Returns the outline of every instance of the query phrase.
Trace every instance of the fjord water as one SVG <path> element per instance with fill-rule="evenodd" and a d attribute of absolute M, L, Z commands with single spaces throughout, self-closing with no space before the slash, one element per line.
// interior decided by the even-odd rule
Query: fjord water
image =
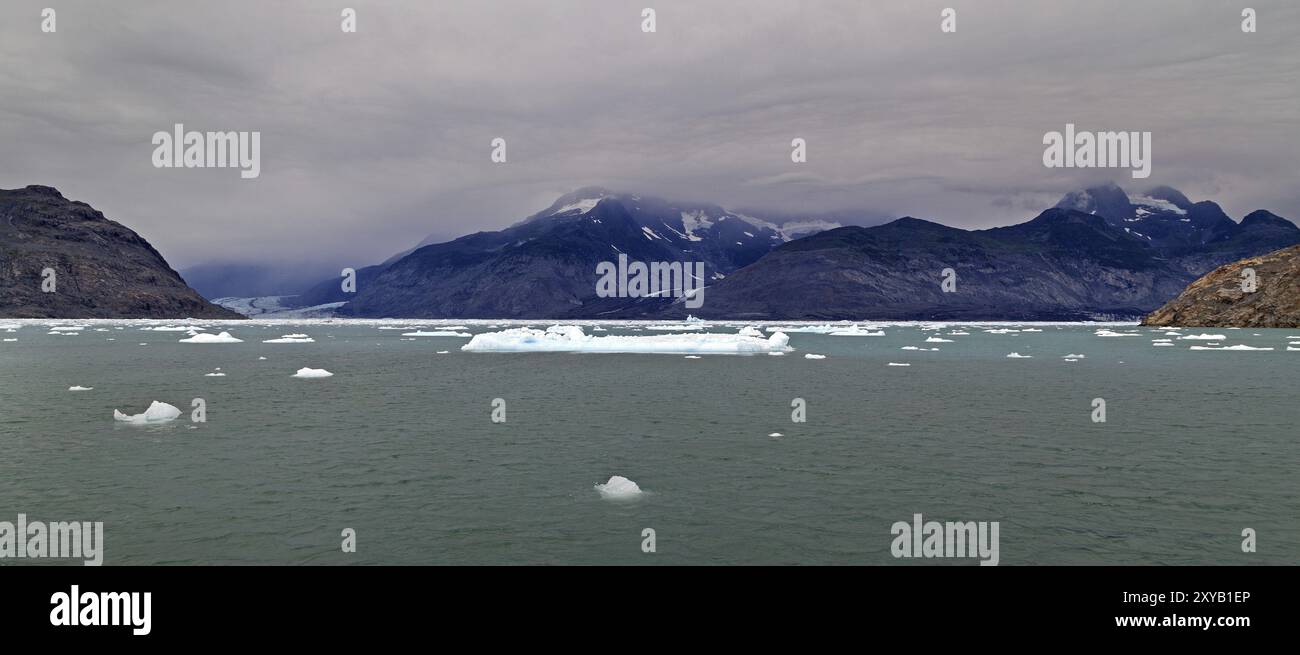
<path fill-rule="evenodd" d="M 49 335 L 43 323 L 27 323 L 0 346 L 0 520 L 104 521 L 105 564 L 714 564 L 973 564 L 975 560 L 898 560 L 890 555 L 895 521 L 1000 521 L 1000 564 L 1295 564 L 1300 558 L 1300 512 L 1296 468 L 1300 460 L 1300 352 L 1285 351 L 1292 330 L 1185 330 L 1225 333 L 1224 343 L 1273 347 L 1273 351 L 1190 351 L 1191 340 L 1154 348 L 1161 331 L 1130 326 L 1141 337 L 1099 338 L 1093 326 L 1036 326 L 1044 331 L 991 334 L 973 326 L 951 343 L 925 343 L 925 337 L 950 332 L 889 325 L 883 338 L 793 333 L 787 356 L 711 356 L 460 352 L 464 338 L 407 339 L 369 323 L 223 323 L 244 344 L 177 344 L 184 333 L 141 331 L 139 323 L 88 322 L 79 336 Z M 155 398 L 183 409 L 180 420 L 146 427 L 113 422 L 113 409 L 139 413 Z M 632 501 L 606 501 L 592 488 L 614 474 L 634 480 L 646 493 Z M 309 333 L 315 344 L 262 344 L 289 331 Z M 328 368 L 333 378 L 306 380 L 289 377 L 300 367 Z M 206 400 L 207 422 L 188 421 L 192 398 Z M 1257 531 L 1258 553 L 1242 553 L 1242 529 Z M 793 398 L 806 399 L 807 423 L 791 423 Z M 341 553 L 342 529 L 356 529 L 356 553 Z M 1092 422 L 1093 398 L 1105 398 L 1107 422 Z M 491 422 L 494 398 L 506 400 L 506 423 Z M 657 553 L 641 552 L 645 528 L 655 529 Z M 652 334 L 615 327 L 604 334 Z M 219 366 L 226 377 L 204 377 Z"/>

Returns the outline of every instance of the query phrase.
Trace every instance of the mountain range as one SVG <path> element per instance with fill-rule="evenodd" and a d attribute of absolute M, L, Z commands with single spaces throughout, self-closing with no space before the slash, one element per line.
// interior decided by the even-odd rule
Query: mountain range
<path fill-rule="evenodd" d="M 1105 185 L 1069 193 L 1056 205 L 1024 223 L 984 230 L 963 230 L 909 216 L 869 228 L 819 220 L 771 220 L 709 204 L 676 202 L 595 188 L 581 189 L 509 227 L 418 246 L 358 272 L 355 293 L 345 293 L 338 277 L 325 279 L 293 297 L 220 299 L 225 308 L 209 302 L 187 284 L 144 238 L 83 203 L 69 200 L 44 185 L 0 192 L 0 317 L 73 317 L 239 318 L 241 314 L 364 317 L 571 319 L 673 319 L 687 316 L 752 320 L 839 319 L 1089 320 L 1139 318 L 1179 295 L 1193 280 L 1222 265 L 1300 244 L 1300 227 L 1263 209 L 1249 213 L 1238 223 L 1211 201 L 1193 202 L 1176 190 L 1162 186 L 1132 197 L 1117 186 Z M 622 256 L 632 261 L 701 263 L 705 287 L 702 307 L 691 309 L 679 298 L 597 298 L 597 266 Z M 231 289 L 215 268 L 203 283 L 210 289 Z M 44 292 L 46 270 L 56 273 L 57 292 Z M 248 280 L 268 280 L 266 272 L 248 270 Z"/>
<path fill-rule="evenodd" d="M 764 319 L 938 319 L 1091 320 L 1141 317 L 1179 294 L 1188 283 L 1219 265 L 1300 243 L 1300 227 L 1263 209 L 1234 222 L 1214 201 L 1193 202 L 1173 188 L 1159 187 L 1131 197 L 1117 185 L 1103 185 L 1066 194 L 1058 204 L 1025 223 L 985 230 L 963 230 L 909 216 L 875 227 L 842 226 L 823 222 L 779 224 L 712 205 L 685 204 L 592 188 L 579 190 L 505 230 L 472 234 L 448 242 L 426 245 L 359 272 L 356 293 L 343 293 L 338 279 L 326 279 L 292 301 L 301 307 L 343 302 L 338 315 L 358 317 L 465 318 L 681 318 L 689 313 L 705 318 Z M 706 282 L 703 306 L 695 310 L 669 298 L 596 298 L 596 266 L 621 254 L 634 261 L 704 262 Z M 955 272 L 955 289 L 946 293 L 940 286 L 945 268 Z"/>

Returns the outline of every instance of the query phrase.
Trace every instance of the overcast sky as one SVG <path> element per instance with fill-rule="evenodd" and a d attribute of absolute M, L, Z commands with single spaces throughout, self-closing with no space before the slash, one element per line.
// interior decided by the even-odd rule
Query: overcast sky
<path fill-rule="evenodd" d="M 1196 199 L 1215 199 L 1236 219 L 1260 207 L 1300 220 L 1300 3 L 1292 1 L 1138 0 L 391 0 L 189 2 L 6 0 L 0 6 L 0 188 L 47 184 L 142 233 L 179 269 L 208 261 L 375 263 L 433 233 L 450 236 L 506 226 L 549 205 L 558 195 L 586 185 L 788 213 L 860 209 L 876 215 L 914 215 L 965 228 L 1022 222 L 1078 186 L 1110 179 L 1131 190 L 1169 183 Z M 1152 131 L 1152 177 L 1133 181 L 1126 171 L 1049 170 L 1042 165 L 1043 135 L 1071 121 L 1083 129 Z M 232 169 L 155 169 L 150 138 L 178 122 L 194 130 L 261 131 L 261 178 L 245 181 Z M 490 163 L 490 141 L 507 139 L 508 164 Z M 357 8 L 358 33 L 340 31 L 342 7 Z M 1243 4 L 1258 11 L 1258 33 L 1241 32 Z M 942 8 L 957 9 L 957 33 L 939 32 Z M 790 140 L 807 139 L 808 163 L 792 164 Z M 41 33 L 41 8 L 57 10 L 57 33 Z M 657 9 L 657 33 L 641 32 L 641 8 Z"/>

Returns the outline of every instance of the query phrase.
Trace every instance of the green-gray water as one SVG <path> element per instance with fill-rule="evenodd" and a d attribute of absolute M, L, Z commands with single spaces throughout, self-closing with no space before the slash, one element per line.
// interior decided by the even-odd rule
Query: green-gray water
<path fill-rule="evenodd" d="M 180 344 L 185 333 L 142 331 L 140 322 L 85 322 L 78 336 L 46 334 L 48 322 L 25 322 L 0 345 L 0 519 L 104 521 L 104 564 L 607 564 L 883 564 L 935 562 L 892 558 L 890 525 L 919 513 L 938 521 L 999 521 L 1001 564 L 1296 564 L 1300 559 L 1300 500 L 1297 495 L 1300 353 L 1286 350 L 1297 330 L 1183 330 L 1225 334 L 1221 343 L 1271 347 L 1272 351 L 1191 351 L 1191 342 L 1136 326 L 1112 327 L 1140 337 L 1098 338 L 1095 326 L 1034 326 L 1042 332 L 987 333 L 988 326 L 886 326 L 883 338 L 790 334 L 795 351 L 781 357 L 461 352 L 465 338 L 421 337 L 412 341 L 372 323 L 231 323 L 215 326 L 245 340 L 239 344 Z M 137 426 L 113 421 L 113 410 L 141 413 L 153 399 L 171 403 L 184 413 L 165 425 Z M 646 492 L 633 501 L 607 501 L 592 487 L 614 475 L 629 477 Z M 294 332 L 310 334 L 315 344 L 265 344 L 261 341 Z M 301 367 L 326 368 L 336 375 L 325 379 L 290 378 Z M 341 553 L 342 529 L 356 529 L 356 553 Z M 807 423 L 791 422 L 793 398 L 807 401 Z M 1241 552 L 1244 528 L 1257 531 L 1258 553 Z M 206 423 L 189 421 L 193 398 L 205 399 Z M 642 553 L 643 529 L 655 530 L 656 553 Z M 1093 422 L 1093 398 L 1106 400 L 1106 422 Z M 506 402 L 506 422 L 491 421 L 495 398 Z M 1154 338 L 1173 338 L 1174 347 L 1152 347 Z M 613 328 L 607 334 L 654 334 Z M 205 377 L 218 366 L 226 377 Z"/>

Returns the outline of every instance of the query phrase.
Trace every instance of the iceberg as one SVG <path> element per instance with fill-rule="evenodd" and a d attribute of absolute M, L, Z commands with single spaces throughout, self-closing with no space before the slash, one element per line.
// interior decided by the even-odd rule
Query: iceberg
<path fill-rule="evenodd" d="M 263 343 L 274 344 L 301 343 L 314 343 L 314 339 L 304 334 L 291 334 L 289 335 L 284 335 L 279 338 L 267 340 L 263 340 Z"/>
<path fill-rule="evenodd" d="M 1022 355 L 1017 352 L 1012 352 L 1005 357 L 1010 358 L 1032 358 L 1032 355 Z"/>
<path fill-rule="evenodd" d="M 1226 338 L 1226 335 L 1216 334 L 1203 334 L 1189 335 L 1179 337 L 1180 340 L 1221 340 Z"/>
<path fill-rule="evenodd" d="M 925 340 L 925 342 L 930 343 L 951 343 L 955 341 L 951 340 L 938 337 L 930 337 Z"/>
<path fill-rule="evenodd" d="M 598 484 L 594 487 L 604 498 L 613 500 L 633 498 L 642 494 L 642 491 L 636 483 L 622 476 L 614 475 L 604 484 Z"/>
<path fill-rule="evenodd" d="M 911 363 L 905 363 L 889 362 L 887 366 L 896 367 L 910 367 Z"/>
<path fill-rule="evenodd" d="M 68 391 L 86 391 L 93 390 L 93 387 L 85 387 L 83 386 L 75 385 L 68 388 Z"/>
<path fill-rule="evenodd" d="M 879 336 L 885 336 L 885 332 L 881 330 L 874 331 L 869 328 L 863 329 L 855 326 L 847 329 L 840 329 L 829 332 L 829 336 L 868 336 L 872 337 Z"/>
<path fill-rule="evenodd" d="M 242 343 L 242 341 L 223 331 L 216 335 L 205 333 L 199 333 L 184 339 L 180 339 L 179 343 L 209 344 L 226 343 Z"/>
<path fill-rule="evenodd" d="M 1103 328 L 1097 330 L 1094 334 L 1099 337 L 1130 337 L 1141 336 L 1140 334 L 1134 333 L 1126 333 L 1117 332 Z"/>
<path fill-rule="evenodd" d="M 788 335 L 778 332 L 766 338 L 727 334 L 706 333 L 692 334 L 671 334 L 648 336 L 586 336 L 581 327 L 573 325 L 555 325 L 543 330 L 524 327 L 474 335 L 460 350 L 471 352 L 583 352 L 608 353 L 707 354 L 745 354 L 790 351 Z"/>
<path fill-rule="evenodd" d="M 816 359 L 818 360 L 827 358 L 825 357 L 827 356 L 820 354 L 808 353 L 803 356 L 807 359 Z"/>
<path fill-rule="evenodd" d="M 178 408 L 169 404 L 154 400 L 145 412 L 128 416 L 115 409 L 113 418 L 117 421 L 137 424 L 163 422 L 172 420 L 180 416 L 181 412 Z"/>
<path fill-rule="evenodd" d="M 299 378 L 324 378 L 333 376 L 334 374 L 324 369 L 316 369 L 305 367 L 300 369 L 290 377 Z"/>
<path fill-rule="evenodd" d="M 469 333 L 443 330 L 437 331 L 416 331 L 401 334 L 404 337 L 457 337 L 468 338 L 473 335 Z"/>

